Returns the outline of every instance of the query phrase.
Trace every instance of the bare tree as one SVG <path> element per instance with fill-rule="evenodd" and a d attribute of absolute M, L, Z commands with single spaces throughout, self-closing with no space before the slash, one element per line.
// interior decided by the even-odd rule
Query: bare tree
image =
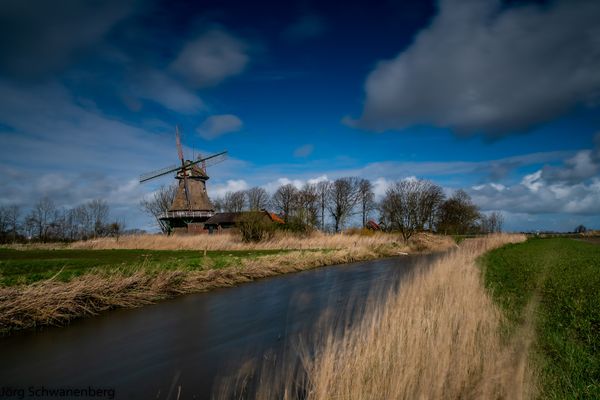
<path fill-rule="evenodd" d="M 292 215 L 297 203 L 298 199 L 298 194 L 299 192 L 297 188 L 291 184 L 285 184 L 287 185 L 280 186 L 272 196 L 271 202 L 276 211 L 278 211 L 283 217 L 284 221 L 288 222 L 289 219 Z"/>
<path fill-rule="evenodd" d="M 67 235 L 69 228 L 68 211 L 64 209 L 57 209 L 54 216 L 49 228 L 48 232 L 47 239 L 54 240 L 68 240 L 69 238 Z"/>
<path fill-rule="evenodd" d="M 164 221 L 159 219 L 160 215 L 169 209 L 175 197 L 178 188 L 177 185 L 164 186 L 163 184 L 149 199 L 144 199 L 139 203 L 143 211 L 155 218 L 157 224 L 163 233 L 169 233 L 169 225 Z"/>
<path fill-rule="evenodd" d="M 316 186 L 318 207 L 320 210 L 320 218 L 321 230 L 324 231 L 325 229 L 325 211 L 327 207 L 328 201 L 328 195 L 332 185 L 331 181 L 320 181 Z"/>
<path fill-rule="evenodd" d="M 492 222 L 492 226 L 494 230 L 493 232 L 496 233 L 501 233 L 503 230 L 504 221 L 504 217 L 502 213 L 498 211 L 494 211 L 490 216 Z"/>
<path fill-rule="evenodd" d="M 7 242 L 9 241 L 9 237 L 8 232 L 9 234 L 8 212 L 8 206 L 0 206 L 0 242 Z"/>
<path fill-rule="evenodd" d="M 434 229 L 436 215 L 440 206 L 443 202 L 445 198 L 443 190 L 440 186 L 428 181 L 420 181 L 422 185 L 420 197 L 419 211 L 420 217 L 419 229 L 423 230 L 426 223 L 430 231 Z"/>
<path fill-rule="evenodd" d="M 20 217 L 21 211 L 19 205 L 11 204 L 13 205 L 0 206 L 0 241 L 10 242 L 9 241 L 15 242 L 19 235 L 20 225 Z"/>
<path fill-rule="evenodd" d="M 328 193 L 328 201 L 327 208 L 334 221 L 334 227 L 336 232 L 339 232 L 347 219 L 351 214 L 358 201 L 358 194 L 359 182 L 356 177 L 347 177 L 343 178 L 340 178 L 334 181 Z"/>
<path fill-rule="evenodd" d="M 388 229 L 397 230 L 401 233 L 405 242 L 407 242 L 419 228 L 422 220 L 420 207 L 424 191 L 423 181 L 415 180 L 403 180 L 393 184 L 386 192 L 385 196 L 381 203 L 381 217 Z"/>
<path fill-rule="evenodd" d="M 221 197 L 214 197 L 211 201 L 216 212 L 223 212 L 224 208 L 224 199 Z"/>
<path fill-rule="evenodd" d="M 20 227 L 19 219 L 21 214 L 21 210 L 19 206 L 15 204 L 13 204 L 6 207 L 6 213 L 5 215 L 7 224 L 8 232 L 11 237 L 11 241 L 16 241 Z"/>
<path fill-rule="evenodd" d="M 0 242 L 8 241 L 8 224 L 7 211 L 7 207 L 5 206 L 0 206 Z"/>
<path fill-rule="evenodd" d="M 109 214 L 109 208 L 108 204 L 105 200 L 99 199 L 94 199 L 85 204 L 88 211 L 89 218 L 92 225 L 90 230 L 95 238 L 96 237 L 104 235 L 105 232 Z"/>
<path fill-rule="evenodd" d="M 68 211 L 67 218 L 69 222 L 69 236 L 73 239 L 86 239 L 92 235 L 93 235 L 92 228 L 93 228 L 93 224 L 87 205 L 80 205 Z"/>
<path fill-rule="evenodd" d="M 438 217 L 437 230 L 446 234 L 464 234 L 473 230 L 476 222 L 480 217 L 478 207 L 472 201 L 469 195 L 463 190 L 458 190 L 448 199 L 441 204 L 438 213 Z"/>
<path fill-rule="evenodd" d="M 81 233 L 83 224 L 80 223 L 79 219 L 79 215 L 80 207 L 85 210 L 85 206 L 78 206 L 68 210 L 64 214 L 63 218 L 64 222 L 64 238 L 68 240 L 74 240 L 83 238 Z M 87 214 L 87 211 L 84 212 Z"/>
<path fill-rule="evenodd" d="M 44 241 L 48 240 L 51 226 L 56 217 L 57 211 L 55 204 L 49 197 L 42 197 L 34 206 L 27 218 L 27 221 L 32 230 L 32 234 L 36 235 L 39 240 Z"/>
<path fill-rule="evenodd" d="M 302 223 L 310 227 L 310 229 L 314 228 L 318 223 L 319 203 L 319 193 L 316 185 L 307 183 L 303 187 L 298 193 L 298 200 L 296 205 L 297 209 L 296 213 L 297 213 Z"/>
<path fill-rule="evenodd" d="M 248 208 L 251 211 L 256 211 L 261 210 L 267 208 L 269 200 L 269 196 L 265 189 L 260 187 L 254 187 L 247 190 L 246 193 Z"/>
<path fill-rule="evenodd" d="M 504 219 L 502 214 L 498 211 L 494 211 L 488 215 L 481 214 L 480 219 L 480 225 L 482 233 L 500 233 L 502 230 L 503 221 Z"/>
<path fill-rule="evenodd" d="M 244 191 L 237 191 L 233 192 L 227 192 L 224 197 L 222 206 L 224 212 L 240 212 L 244 210 L 246 201 L 246 195 Z"/>
<path fill-rule="evenodd" d="M 374 199 L 375 197 L 372 184 L 369 180 L 365 179 L 361 179 L 358 184 L 358 203 L 360 208 L 360 212 L 362 217 L 362 226 L 365 227 L 367 223 L 369 216 L 370 212 L 374 210 L 376 205 Z"/>
<path fill-rule="evenodd" d="M 36 222 L 32 213 L 29 213 L 25 218 L 23 225 L 23 230 L 25 234 L 26 238 L 31 239 L 36 235 Z"/>
<path fill-rule="evenodd" d="M 587 232 L 587 228 L 583 225 L 579 225 L 575 228 L 574 232 L 577 233 L 582 234 Z"/>

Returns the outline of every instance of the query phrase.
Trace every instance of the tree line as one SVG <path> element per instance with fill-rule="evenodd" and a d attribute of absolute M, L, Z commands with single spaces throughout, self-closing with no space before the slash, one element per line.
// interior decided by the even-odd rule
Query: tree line
<path fill-rule="evenodd" d="M 399 231 L 407 241 L 416 232 L 426 230 L 449 234 L 488 233 L 501 231 L 503 222 L 502 214 L 496 212 L 486 215 L 481 212 L 464 190 L 458 190 L 448 198 L 440 186 L 430 181 L 415 179 L 405 179 L 393 183 L 379 202 L 375 200 L 374 188 L 371 181 L 355 177 L 345 177 L 330 181 L 323 181 L 316 183 L 307 183 L 299 188 L 291 184 L 281 185 L 271 196 L 264 188 L 256 187 L 245 190 L 228 192 L 219 197 L 211 199 L 217 212 L 237 212 L 267 209 L 275 212 L 283 218 L 288 229 L 304 231 L 314 229 L 339 232 L 351 222 L 366 227 L 369 220 L 375 219 L 383 230 Z M 142 201 L 142 208 L 150 215 L 157 216 L 168 209 L 178 188 L 174 185 L 161 187 L 150 199 Z M 161 226 L 164 232 L 167 227 Z"/>
<path fill-rule="evenodd" d="M 54 241 L 72 241 L 107 236 L 119 236 L 124 228 L 124 223 L 109 220 L 110 211 L 108 203 L 101 199 L 95 199 L 76 206 L 72 208 L 60 208 L 47 196 L 37 201 L 28 213 L 24 214 L 21 207 L 17 205 L 10 205 L 0 206 L 0 242 L 14 242 L 30 240 L 45 242 Z"/>

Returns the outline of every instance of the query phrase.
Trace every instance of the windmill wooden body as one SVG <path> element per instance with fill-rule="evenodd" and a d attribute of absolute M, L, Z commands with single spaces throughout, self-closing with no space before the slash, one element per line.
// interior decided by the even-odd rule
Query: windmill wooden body
<path fill-rule="evenodd" d="M 226 151 L 203 158 L 199 156 L 196 160 L 185 160 L 178 127 L 176 133 L 177 148 L 181 166 L 172 166 L 148 173 L 140 176 L 140 183 L 169 174 L 176 173 L 175 178 L 178 182 L 176 194 L 169 209 L 161 213 L 158 217 L 169 228 L 169 232 L 176 233 L 200 233 L 204 231 L 204 222 L 215 214 L 215 209 L 208 196 L 206 182 L 209 178 L 206 172 L 206 167 L 222 161 L 226 156 Z"/>

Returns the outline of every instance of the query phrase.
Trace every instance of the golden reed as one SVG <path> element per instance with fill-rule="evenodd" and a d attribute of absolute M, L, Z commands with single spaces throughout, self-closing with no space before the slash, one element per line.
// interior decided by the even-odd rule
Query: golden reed
<path fill-rule="evenodd" d="M 484 238 L 466 240 L 459 248 L 444 255 L 429 265 L 417 268 L 395 288 L 388 292 L 375 294 L 365 306 L 364 316 L 360 322 L 347 328 L 334 319 L 330 319 L 326 329 L 320 333 L 316 350 L 306 350 L 290 365 L 282 365 L 275 369 L 263 364 L 258 378 L 254 377 L 255 389 L 244 388 L 252 379 L 253 368 L 249 365 L 236 376 L 224 379 L 215 391 L 216 396 L 222 398 L 239 398 L 252 397 L 262 399 L 274 398 L 295 399 L 299 392 L 304 399 L 516 399 L 531 397 L 536 390 L 527 354 L 532 334 L 522 331 L 508 345 L 501 335 L 502 314 L 484 287 L 480 269 L 476 264 L 477 258 L 488 250 L 507 244 L 526 240 L 523 235 L 495 235 Z"/>

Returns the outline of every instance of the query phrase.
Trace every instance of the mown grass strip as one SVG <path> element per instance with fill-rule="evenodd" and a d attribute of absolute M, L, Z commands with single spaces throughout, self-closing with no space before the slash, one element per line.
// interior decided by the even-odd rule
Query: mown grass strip
<path fill-rule="evenodd" d="M 600 246 L 565 238 L 547 239 L 531 239 L 524 243 L 506 246 L 488 253 L 483 259 L 486 287 L 491 290 L 493 297 L 505 312 L 508 322 L 505 334 L 515 334 L 515 327 L 524 322 L 524 309 L 535 294 L 540 300 L 536 314 L 536 340 L 533 358 L 537 361 L 540 372 L 540 398 L 562 399 L 566 398 L 581 399 L 600 399 Z"/>

